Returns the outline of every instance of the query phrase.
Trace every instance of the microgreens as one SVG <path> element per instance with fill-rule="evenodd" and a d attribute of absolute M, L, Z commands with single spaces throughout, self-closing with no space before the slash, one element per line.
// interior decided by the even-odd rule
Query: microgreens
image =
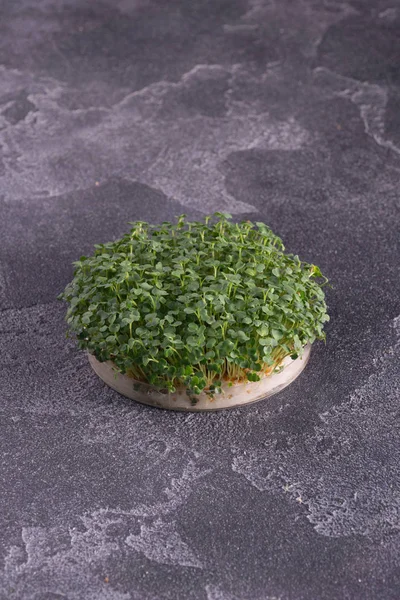
<path fill-rule="evenodd" d="M 305 344 L 325 337 L 323 326 L 328 319 L 322 286 L 327 282 L 317 266 L 303 262 L 296 256 L 285 254 L 282 241 L 265 224 L 248 222 L 233 223 L 229 214 L 215 213 L 214 217 L 206 217 L 203 221 L 187 222 L 182 214 L 175 224 L 165 222 L 158 226 L 139 221 L 132 223 L 132 230 L 119 240 L 95 246 L 94 255 L 75 262 L 74 278 L 60 297 L 68 302 L 67 321 L 80 346 L 101 361 L 111 360 L 120 372 L 129 374 L 135 379 L 173 392 L 178 385 L 185 385 L 193 398 L 204 390 L 210 394 L 220 391 L 221 382 L 255 381 L 279 368 L 284 357 L 301 355 Z"/>

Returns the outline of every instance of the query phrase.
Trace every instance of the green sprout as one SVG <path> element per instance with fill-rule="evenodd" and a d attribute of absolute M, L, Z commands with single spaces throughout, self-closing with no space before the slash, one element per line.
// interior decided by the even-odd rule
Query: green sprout
<path fill-rule="evenodd" d="M 263 223 L 232 223 L 230 214 L 216 213 L 202 221 L 188 222 L 182 214 L 175 223 L 165 222 L 158 226 L 139 221 L 132 223 L 132 230 L 119 240 L 95 246 L 94 255 L 75 262 L 74 278 L 59 297 L 68 302 L 67 321 L 81 348 L 92 354 L 100 361 L 112 361 L 119 372 L 128 374 L 136 380 L 173 392 L 179 385 L 185 385 L 193 402 L 203 390 L 211 395 L 220 392 L 223 380 L 232 383 L 257 380 L 280 369 L 284 358 L 302 356 L 304 345 L 325 338 L 323 327 L 328 318 L 323 288 L 327 281 L 317 266 L 300 261 L 299 257 L 285 253 L 282 241 Z"/>

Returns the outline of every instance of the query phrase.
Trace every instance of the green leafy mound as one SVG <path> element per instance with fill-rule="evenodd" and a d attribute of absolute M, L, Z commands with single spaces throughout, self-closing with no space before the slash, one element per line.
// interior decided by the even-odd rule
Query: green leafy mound
<path fill-rule="evenodd" d="M 328 319 L 322 286 L 327 282 L 317 266 L 301 262 L 297 256 L 285 254 L 282 242 L 264 223 L 232 223 L 230 215 L 217 212 L 213 217 L 206 217 L 204 222 L 185 222 L 185 215 L 179 217 L 176 224 L 165 222 L 158 227 L 139 221 L 131 224 L 134 228 L 120 240 L 96 246 L 94 256 L 82 258 L 75 263 L 74 278 L 60 297 L 68 302 L 67 322 L 77 338 L 79 345 L 101 361 L 111 360 L 121 373 L 127 373 L 136 379 L 172 391 L 180 384 L 187 386 L 189 395 L 196 396 L 204 389 L 211 394 L 219 391 L 222 381 L 257 380 L 277 369 L 285 357 L 301 355 L 304 345 L 324 338 L 323 325 Z"/>

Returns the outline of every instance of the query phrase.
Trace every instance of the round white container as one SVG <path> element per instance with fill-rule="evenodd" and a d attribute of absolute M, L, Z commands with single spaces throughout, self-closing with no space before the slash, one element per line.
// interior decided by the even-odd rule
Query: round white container
<path fill-rule="evenodd" d="M 127 397 L 147 405 L 165 409 L 196 412 L 217 410 L 249 404 L 270 396 L 280 391 L 296 379 L 307 365 L 312 345 L 308 344 L 304 349 L 303 356 L 294 360 L 287 356 L 282 363 L 283 368 L 280 372 L 269 375 L 256 382 L 247 382 L 230 385 L 227 381 L 222 383 L 222 393 L 216 394 L 212 398 L 203 392 L 198 396 L 197 404 L 192 404 L 191 400 L 186 393 L 186 388 L 182 386 L 173 393 L 165 392 L 148 384 L 134 380 L 132 377 L 116 372 L 112 362 L 99 362 L 94 356 L 89 354 L 89 361 L 96 374 L 109 386 L 121 394 Z"/>

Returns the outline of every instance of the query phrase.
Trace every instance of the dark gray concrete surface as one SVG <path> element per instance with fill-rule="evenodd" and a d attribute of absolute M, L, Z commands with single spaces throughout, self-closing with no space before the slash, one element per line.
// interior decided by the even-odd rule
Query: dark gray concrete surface
<path fill-rule="evenodd" d="M 96 0 L 0 0 L 0 340 L 1 351 L 0 600 L 392 600 L 400 598 L 399 559 L 400 504 L 399 389 L 400 330 L 399 285 L 400 97 L 400 4 L 395 0 Z M 71 261 L 91 251 L 93 243 L 111 240 L 127 230 L 130 219 L 165 220 L 183 212 L 195 216 L 226 209 L 237 219 L 263 220 L 282 236 L 288 249 L 320 265 L 334 285 L 327 295 L 332 320 L 327 328 L 327 344 L 316 344 L 307 369 L 295 383 L 273 398 L 247 408 L 207 415 L 174 414 L 137 405 L 107 388 L 92 374 L 86 359 L 65 336 L 64 307 L 55 298 L 72 276 Z"/>

